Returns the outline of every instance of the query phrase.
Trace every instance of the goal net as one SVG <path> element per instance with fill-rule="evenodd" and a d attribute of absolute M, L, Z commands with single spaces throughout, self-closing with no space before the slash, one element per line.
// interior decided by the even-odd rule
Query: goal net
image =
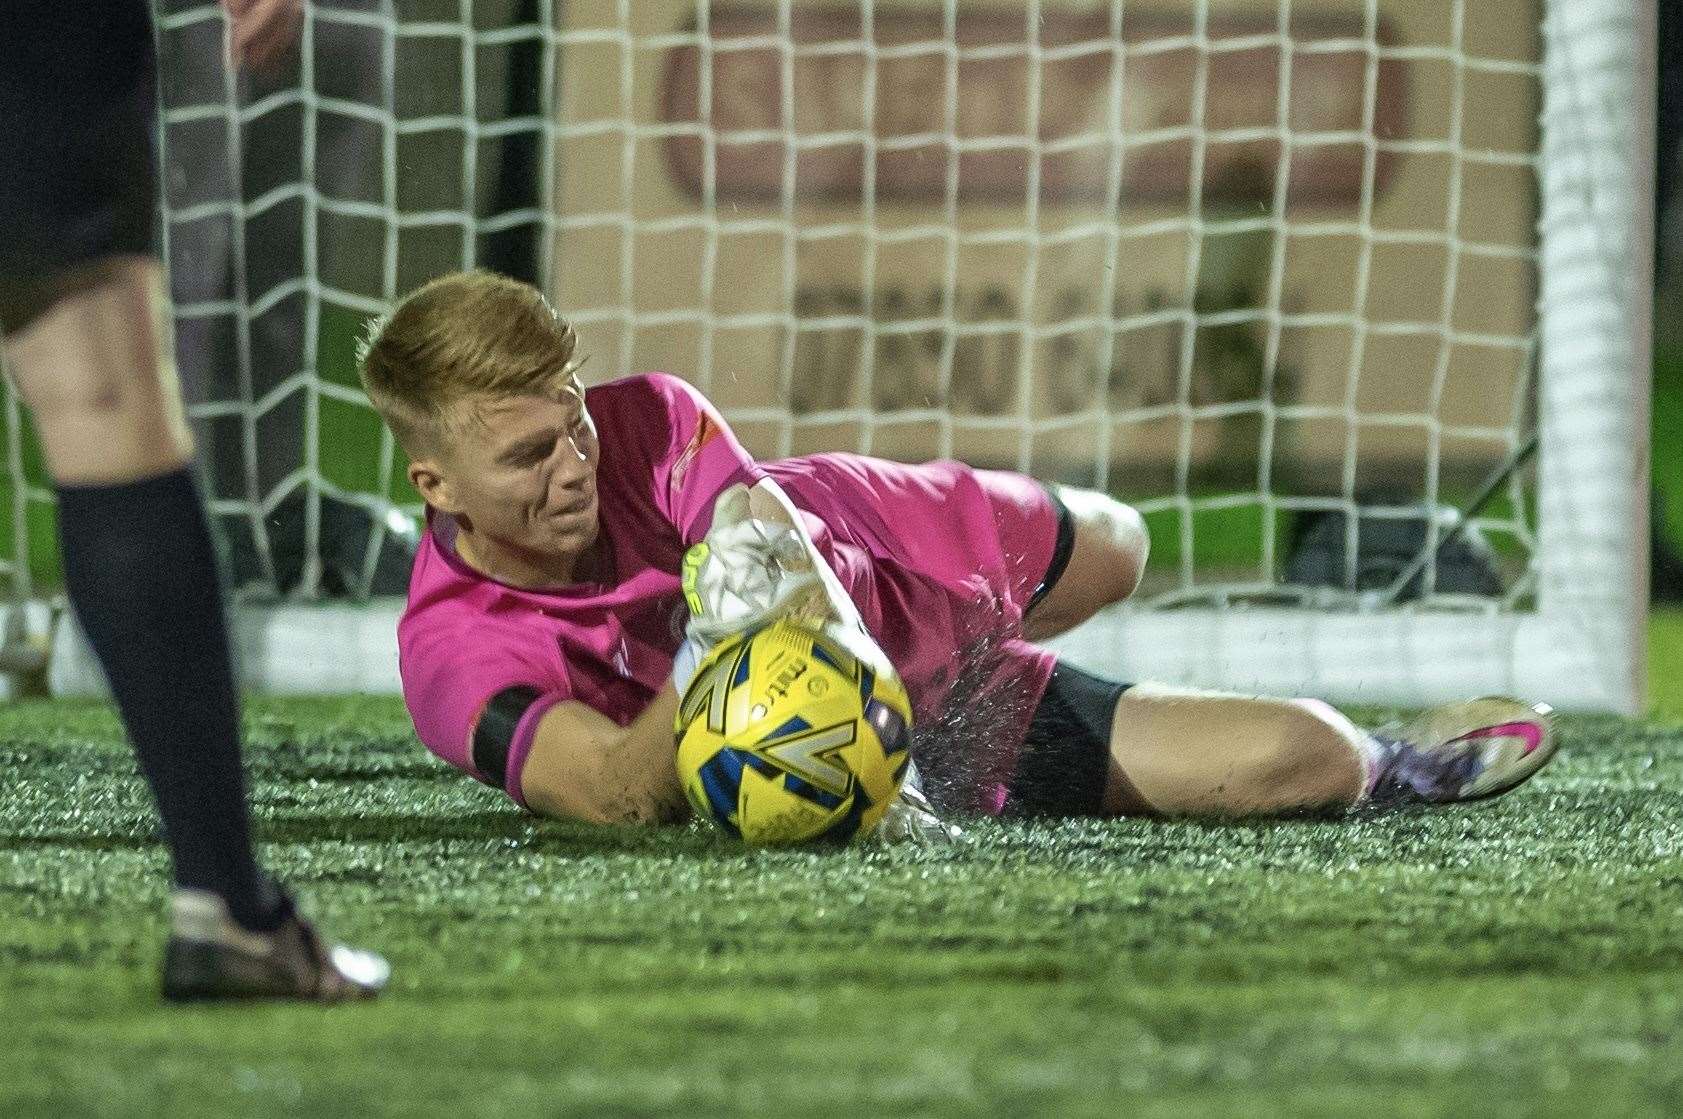
<path fill-rule="evenodd" d="M 761 457 L 847 449 L 911 461 L 946 456 L 1118 494 L 1147 514 L 1154 560 L 1136 601 L 1062 639 L 1064 653 L 1107 674 L 1378 703 L 1416 703 L 1488 691 L 1534 695 L 1563 705 L 1632 710 L 1642 704 L 1651 27 L 1614 0 L 1103 2 L 553 0 L 324 0 L 310 5 L 295 69 L 266 82 L 209 68 L 223 28 L 214 5 L 166 4 L 160 26 L 169 245 L 183 342 L 228 355 L 189 395 L 215 455 L 215 512 L 257 557 L 245 583 L 308 603 L 326 589 L 319 554 L 343 505 L 369 511 L 350 594 L 374 588 L 391 508 L 419 512 L 395 449 L 356 388 L 350 341 L 362 320 L 437 271 L 486 264 L 535 276 L 582 333 L 588 381 L 659 368 L 696 382 Z M 31 578 L 30 525 L 44 511 L 14 402 L 9 413 L 13 573 Z M 331 615 L 380 651 L 390 606 Z M 303 539 L 301 564 L 281 563 L 265 533 L 291 516 Z M 229 261 L 201 290 L 190 270 L 209 257 Z"/>

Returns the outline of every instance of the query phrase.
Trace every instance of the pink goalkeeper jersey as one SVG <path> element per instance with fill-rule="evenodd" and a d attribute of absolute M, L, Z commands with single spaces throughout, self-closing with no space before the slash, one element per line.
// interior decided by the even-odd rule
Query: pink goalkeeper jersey
<path fill-rule="evenodd" d="M 806 517 L 809 530 L 907 685 L 917 718 L 913 749 L 927 781 L 949 806 L 997 812 L 1029 718 L 1052 670 L 1053 655 L 1021 640 L 1022 613 L 1051 561 L 1057 518 L 1044 491 L 1030 479 L 943 462 L 911 467 L 842 453 L 756 464 L 701 394 L 676 377 L 656 373 L 629 377 L 587 390 L 586 401 L 599 435 L 598 508 L 611 581 L 534 590 L 511 587 L 476 572 L 455 554 L 453 518 L 432 515 L 415 563 L 398 635 L 404 696 L 422 743 L 446 761 L 485 781 L 473 764 L 471 741 L 475 723 L 493 695 L 523 685 L 541 694 L 516 726 L 506 768 L 506 791 L 523 803 L 518 779 L 539 718 L 558 701 L 579 700 L 624 727 L 668 684 L 687 616 L 679 585 L 680 557 L 707 532 L 714 497 L 729 484 L 774 477 Z"/>

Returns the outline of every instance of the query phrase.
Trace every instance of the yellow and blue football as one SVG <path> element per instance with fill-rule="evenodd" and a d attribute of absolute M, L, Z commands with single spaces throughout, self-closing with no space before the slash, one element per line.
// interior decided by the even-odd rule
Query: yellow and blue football
<path fill-rule="evenodd" d="M 695 812 L 751 845 L 790 845 L 822 840 L 843 844 L 870 834 L 900 791 L 910 757 L 911 704 L 901 681 L 873 650 L 843 627 L 783 618 L 747 634 L 720 642 L 704 657 L 682 699 L 676 723 L 678 775 Z"/>

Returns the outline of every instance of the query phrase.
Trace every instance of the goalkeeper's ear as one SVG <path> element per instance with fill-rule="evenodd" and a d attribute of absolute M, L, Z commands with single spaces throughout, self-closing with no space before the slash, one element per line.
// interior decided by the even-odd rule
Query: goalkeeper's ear
<path fill-rule="evenodd" d="M 427 504 L 444 513 L 454 514 L 460 511 L 453 499 L 452 489 L 447 478 L 434 459 L 427 457 L 412 460 L 407 469 L 408 478 L 411 484 Z"/>

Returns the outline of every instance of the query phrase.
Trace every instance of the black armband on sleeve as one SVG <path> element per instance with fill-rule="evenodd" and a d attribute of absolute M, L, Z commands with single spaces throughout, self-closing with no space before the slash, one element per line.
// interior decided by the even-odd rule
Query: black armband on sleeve
<path fill-rule="evenodd" d="M 472 761 L 482 780 L 498 788 L 506 788 L 507 764 L 515 733 L 522 718 L 542 694 L 539 688 L 528 685 L 517 685 L 505 689 L 492 696 L 481 713 L 474 730 L 472 742 Z"/>

